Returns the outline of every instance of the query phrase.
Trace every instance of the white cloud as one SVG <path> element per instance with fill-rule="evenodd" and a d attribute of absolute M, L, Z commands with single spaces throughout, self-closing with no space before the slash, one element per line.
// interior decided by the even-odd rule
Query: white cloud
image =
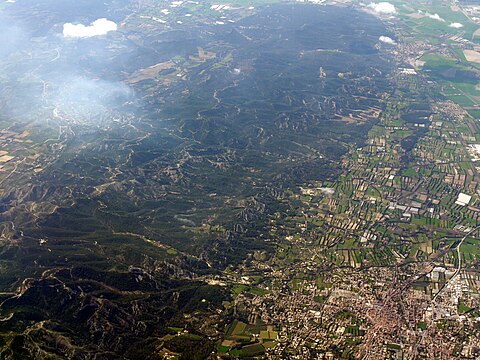
<path fill-rule="evenodd" d="M 426 16 L 434 20 L 445 22 L 446 21 L 437 14 L 438 13 L 432 14 L 431 14 L 427 12 L 428 13 L 425 13 Z"/>
<path fill-rule="evenodd" d="M 381 2 L 377 3 L 371 3 L 367 6 L 372 9 L 376 12 L 382 14 L 395 14 L 396 12 L 395 6 L 393 4 L 386 2 Z"/>
<path fill-rule="evenodd" d="M 428 12 L 424 12 L 420 10 L 418 10 L 418 13 L 427 17 L 431 19 L 443 22 L 445 22 L 445 20 L 441 17 L 440 17 L 438 13 L 432 14 Z"/>
<path fill-rule="evenodd" d="M 104 18 L 102 18 L 93 22 L 88 26 L 81 24 L 76 24 L 68 23 L 64 24 L 63 29 L 63 33 L 64 37 L 77 38 L 86 38 L 96 36 L 104 35 L 111 31 L 117 31 L 117 24 L 111 21 Z"/>
<path fill-rule="evenodd" d="M 450 27 L 458 29 L 463 27 L 463 24 L 455 22 L 456 23 L 452 23 L 448 26 Z"/>
<path fill-rule="evenodd" d="M 397 43 L 391 38 L 387 36 L 383 36 L 383 35 L 379 37 L 379 41 L 380 41 L 387 44 L 394 45 Z"/>
<path fill-rule="evenodd" d="M 323 194 L 328 195 L 333 195 L 335 193 L 335 189 L 333 188 L 323 187 L 325 188 L 319 188 L 319 189 Z"/>

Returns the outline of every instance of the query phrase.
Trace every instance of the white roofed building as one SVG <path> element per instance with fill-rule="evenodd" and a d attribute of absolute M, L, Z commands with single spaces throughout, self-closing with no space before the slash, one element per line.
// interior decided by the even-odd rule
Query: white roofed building
<path fill-rule="evenodd" d="M 467 195 L 469 194 L 460 193 L 458 196 L 457 200 L 456 200 L 455 204 L 459 205 L 464 206 L 468 205 L 472 197 L 473 196 Z"/>

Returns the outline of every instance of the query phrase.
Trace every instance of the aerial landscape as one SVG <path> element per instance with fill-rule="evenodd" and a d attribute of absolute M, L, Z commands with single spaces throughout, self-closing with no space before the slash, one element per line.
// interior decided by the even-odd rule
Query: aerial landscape
<path fill-rule="evenodd" d="M 404 0 L 374 1 L 346 0 L 105 0 L 7 0 L 0 4 L 0 359 L 480 359 L 480 0 Z"/>

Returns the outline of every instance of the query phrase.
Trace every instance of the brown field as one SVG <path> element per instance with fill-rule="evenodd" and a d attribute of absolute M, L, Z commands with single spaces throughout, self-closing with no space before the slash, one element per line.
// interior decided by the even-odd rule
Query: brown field
<path fill-rule="evenodd" d="M 190 60 L 195 61 L 203 62 L 204 61 L 213 59 L 216 57 L 216 53 L 214 52 L 205 51 L 201 48 L 198 48 L 198 52 L 197 56 L 189 56 Z"/>
<path fill-rule="evenodd" d="M 466 59 L 471 62 L 475 62 L 480 63 L 480 52 L 478 52 L 474 50 L 464 50 L 464 54 Z"/>
<path fill-rule="evenodd" d="M 7 155 L 2 155 L 4 156 L 0 156 L 0 163 L 4 163 L 9 161 L 13 159 L 15 157 Z"/>
<path fill-rule="evenodd" d="M 137 83 L 141 81 L 155 78 L 158 73 L 160 71 L 172 68 L 176 65 L 173 61 L 168 61 L 166 62 L 160 63 L 138 71 L 134 76 L 130 77 L 127 81 L 127 83 L 132 84 L 133 84 Z"/>

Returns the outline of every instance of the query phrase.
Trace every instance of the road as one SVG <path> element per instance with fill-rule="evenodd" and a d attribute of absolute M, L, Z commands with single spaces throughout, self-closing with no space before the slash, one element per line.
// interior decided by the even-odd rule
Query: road
<path fill-rule="evenodd" d="M 433 315 L 434 309 L 437 297 L 441 294 L 456 277 L 460 273 L 461 267 L 461 249 L 460 251 L 461 246 L 467 237 L 480 228 L 480 225 L 470 231 L 464 236 L 456 247 L 458 260 L 458 264 L 457 268 L 455 272 L 449 280 L 445 282 L 444 286 L 440 289 L 438 293 L 433 297 L 431 307 L 431 311 Z M 428 332 L 424 331 L 420 340 L 416 343 L 414 347 L 414 351 L 412 360 L 414 360 L 417 356 L 418 345 L 422 343 L 425 337 Z"/>
<path fill-rule="evenodd" d="M 455 272 L 449 280 L 445 282 L 444 286 L 440 289 L 438 293 L 434 296 L 432 302 L 432 306 L 434 305 L 435 301 L 437 298 L 442 292 L 454 279 L 460 273 L 461 267 L 461 249 L 460 251 L 461 246 L 467 237 L 480 228 L 480 226 L 478 226 L 470 231 L 464 236 L 456 247 L 458 260 L 458 264 L 457 268 Z"/>

